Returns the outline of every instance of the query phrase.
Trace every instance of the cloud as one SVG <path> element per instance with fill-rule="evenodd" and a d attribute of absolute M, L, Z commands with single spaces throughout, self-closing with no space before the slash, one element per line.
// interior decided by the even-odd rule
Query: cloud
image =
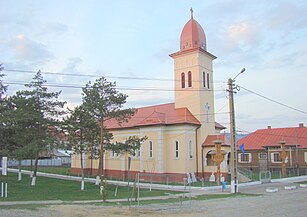
<path fill-rule="evenodd" d="M 77 70 L 78 65 L 79 65 L 84 61 L 79 57 L 72 57 L 74 58 L 69 58 L 68 62 L 64 69 L 62 71 L 64 72 L 75 73 L 79 70 Z"/>
<path fill-rule="evenodd" d="M 68 30 L 68 26 L 64 24 L 55 22 L 48 22 L 50 23 L 46 23 L 44 27 L 44 31 L 47 32 L 66 32 Z"/>
<path fill-rule="evenodd" d="M 30 39 L 23 35 L 17 35 L 16 37 L 11 40 L 9 44 L 11 49 L 12 49 L 14 55 L 17 59 L 34 63 L 36 63 L 40 64 L 50 60 L 53 58 L 53 55 L 49 52 L 47 48 L 44 44 L 36 42 Z"/>
<path fill-rule="evenodd" d="M 299 28 L 306 27 L 302 24 L 306 23 L 306 16 L 301 16 L 305 14 L 306 8 L 305 6 L 301 6 L 288 2 L 283 2 L 279 4 L 269 12 L 271 16 L 268 16 L 269 18 L 268 22 L 271 29 L 285 29 L 285 26 L 291 27 L 292 31 L 294 27 Z"/>
<path fill-rule="evenodd" d="M 244 22 L 240 22 L 238 23 L 234 23 L 227 27 L 226 32 L 229 47 L 236 47 L 240 46 L 243 47 L 248 46 L 246 47 L 255 46 L 259 41 L 260 37 L 258 29 L 255 24 Z"/>

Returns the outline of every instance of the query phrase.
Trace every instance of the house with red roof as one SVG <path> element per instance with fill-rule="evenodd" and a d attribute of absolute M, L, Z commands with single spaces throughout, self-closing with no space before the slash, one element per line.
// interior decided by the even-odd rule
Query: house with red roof
<path fill-rule="evenodd" d="M 281 156 L 282 149 L 281 146 L 281 142 L 285 143 L 286 155 L 285 161 L 287 170 L 293 170 L 302 169 L 307 170 L 307 129 L 302 122 L 298 127 L 277 128 L 273 128 L 269 126 L 265 129 L 260 129 L 250 134 L 237 142 L 238 158 L 238 167 L 242 167 L 257 171 L 272 170 L 281 170 L 282 161 Z M 238 148 L 244 143 L 244 153 Z"/>
<path fill-rule="evenodd" d="M 135 113 L 127 122 L 119 123 L 115 120 L 109 120 L 104 123 L 105 127 L 114 135 L 114 141 L 124 141 L 130 136 L 148 137 L 148 139 L 142 144 L 141 149 L 132 157 L 131 166 L 131 174 L 133 175 L 140 172 L 146 174 L 168 174 L 181 182 L 187 173 L 192 173 L 199 177 L 209 177 L 211 173 L 216 171 L 216 165 L 211 167 L 207 165 L 207 157 L 211 156 L 213 139 L 219 136 L 221 130 L 225 129 L 225 127 L 215 122 L 213 74 L 213 60 L 217 58 L 207 51 L 207 45 L 205 33 L 200 24 L 195 20 L 191 10 L 191 18 L 185 25 L 181 33 L 180 40 L 180 47 L 179 51 L 169 55 L 174 61 L 174 102 L 172 103 L 137 108 Z M 105 152 L 104 162 L 105 168 L 105 175 L 110 176 L 122 177 L 128 169 L 128 165 L 127 156 L 119 156 L 115 153 L 111 152 Z M 71 170 L 76 173 L 80 168 L 78 156 L 73 157 Z M 222 167 L 222 172 L 227 173 L 227 155 Z M 91 164 L 92 168 L 98 168 L 98 160 L 94 160 Z M 222 146 L 224 152 L 229 152 L 229 145 Z M 90 165 L 89 161 L 85 162 L 85 168 L 88 169 Z"/>

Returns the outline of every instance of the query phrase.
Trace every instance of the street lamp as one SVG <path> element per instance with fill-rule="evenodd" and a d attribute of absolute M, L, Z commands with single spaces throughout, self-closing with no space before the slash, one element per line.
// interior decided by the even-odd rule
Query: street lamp
<path fill-rule="evenodd" d="M 234 101 L 233 97 L 234 89 L 237 89 L 238 91 L 237 87 L 234 88 L 234 83 L 236 78 L 246 70 L 247 69 L 243 68 L 242 69 L 232 80 L 231 77 L 228 81 L 229 102 L 230 118 L 230 132 L 231 136 L 230 140 L 231 146 L 231 159 L 230 163 L 231 171 L 230 169 L 231 175 L 231 193 L 237 193 L 238 191 L 238 182 L 237 177 L 238 179 L 237 166 L 237 159 L 236 140 L 236 135 L 235 118 L 234 105 Z"/>

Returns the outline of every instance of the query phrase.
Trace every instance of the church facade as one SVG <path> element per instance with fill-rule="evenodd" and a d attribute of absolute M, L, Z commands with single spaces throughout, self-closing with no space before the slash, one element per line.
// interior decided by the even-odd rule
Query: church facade
<path fill-rule="evenodd" d="M 174 86 L 175 90 L 174 103 L 163 104 L 137 108 L 135 113 L 128 122 L 119 124 L 115 121 L 106 121 L 105 125 L 110 132 L 113 133 L 114 141 L 125 141 L 128 137 L 133 135 L 141 137 L 147 136 L 148 138 L 142 145 L 140 150 L 131 157 L 131 173 L 170 174 L 179 181 L 186 176 L 187 173 L 193 173 L 198 177 L 208 178 L 211 174 L 216 172 L 216 166 L 210 160 L 210 154 L 215 151 L 214 142 L 216 139 L 222 140 L 222 149 L 225 154 L 224 160 L 221 164 L 221 172 L 225 174 L 228 173 L 228 154 L 230 150 L 226 137 L 219 134 L 225 127 L 215 122 L 214 107 L 213 62 L 216 57 L 207 51 L 207 45 L 205 33 L 200 24 L 194 18 L 191 12 L 191 18 L 185 25 L 181 33 L 180 42 L 180 50 L 169 55 L 174 61 Z M 112 152 L 105 152 L 104 160 L 105 174 L 109 176 L 123 177 L 128 169 L 127 155 L 118 155 Z M 85 157 L 84 168 L 87 170 L 97 171 L 98 165 L 98 160 L 90 160 Z M 72 172 L 76 172 L 80 171 L 80 163 L 79 156 L 74 155 L 72 159 Z"/>

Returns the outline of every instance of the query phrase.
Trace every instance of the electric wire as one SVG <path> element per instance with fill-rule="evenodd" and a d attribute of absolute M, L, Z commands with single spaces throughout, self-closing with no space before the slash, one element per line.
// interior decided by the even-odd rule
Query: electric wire
<path fill-rule="evenodd" d="M 241 86 L 237 85 L 244 90 L 260 97 L 272 102 L 282 106 L 296 111 L 304 114 L 307 114 L 307 112 L 301 110 L 288 105 L 277 101 L 278 100 L 274 100 L 270 98 L 256 92 L 248 89 L 242 86 Z"/>

